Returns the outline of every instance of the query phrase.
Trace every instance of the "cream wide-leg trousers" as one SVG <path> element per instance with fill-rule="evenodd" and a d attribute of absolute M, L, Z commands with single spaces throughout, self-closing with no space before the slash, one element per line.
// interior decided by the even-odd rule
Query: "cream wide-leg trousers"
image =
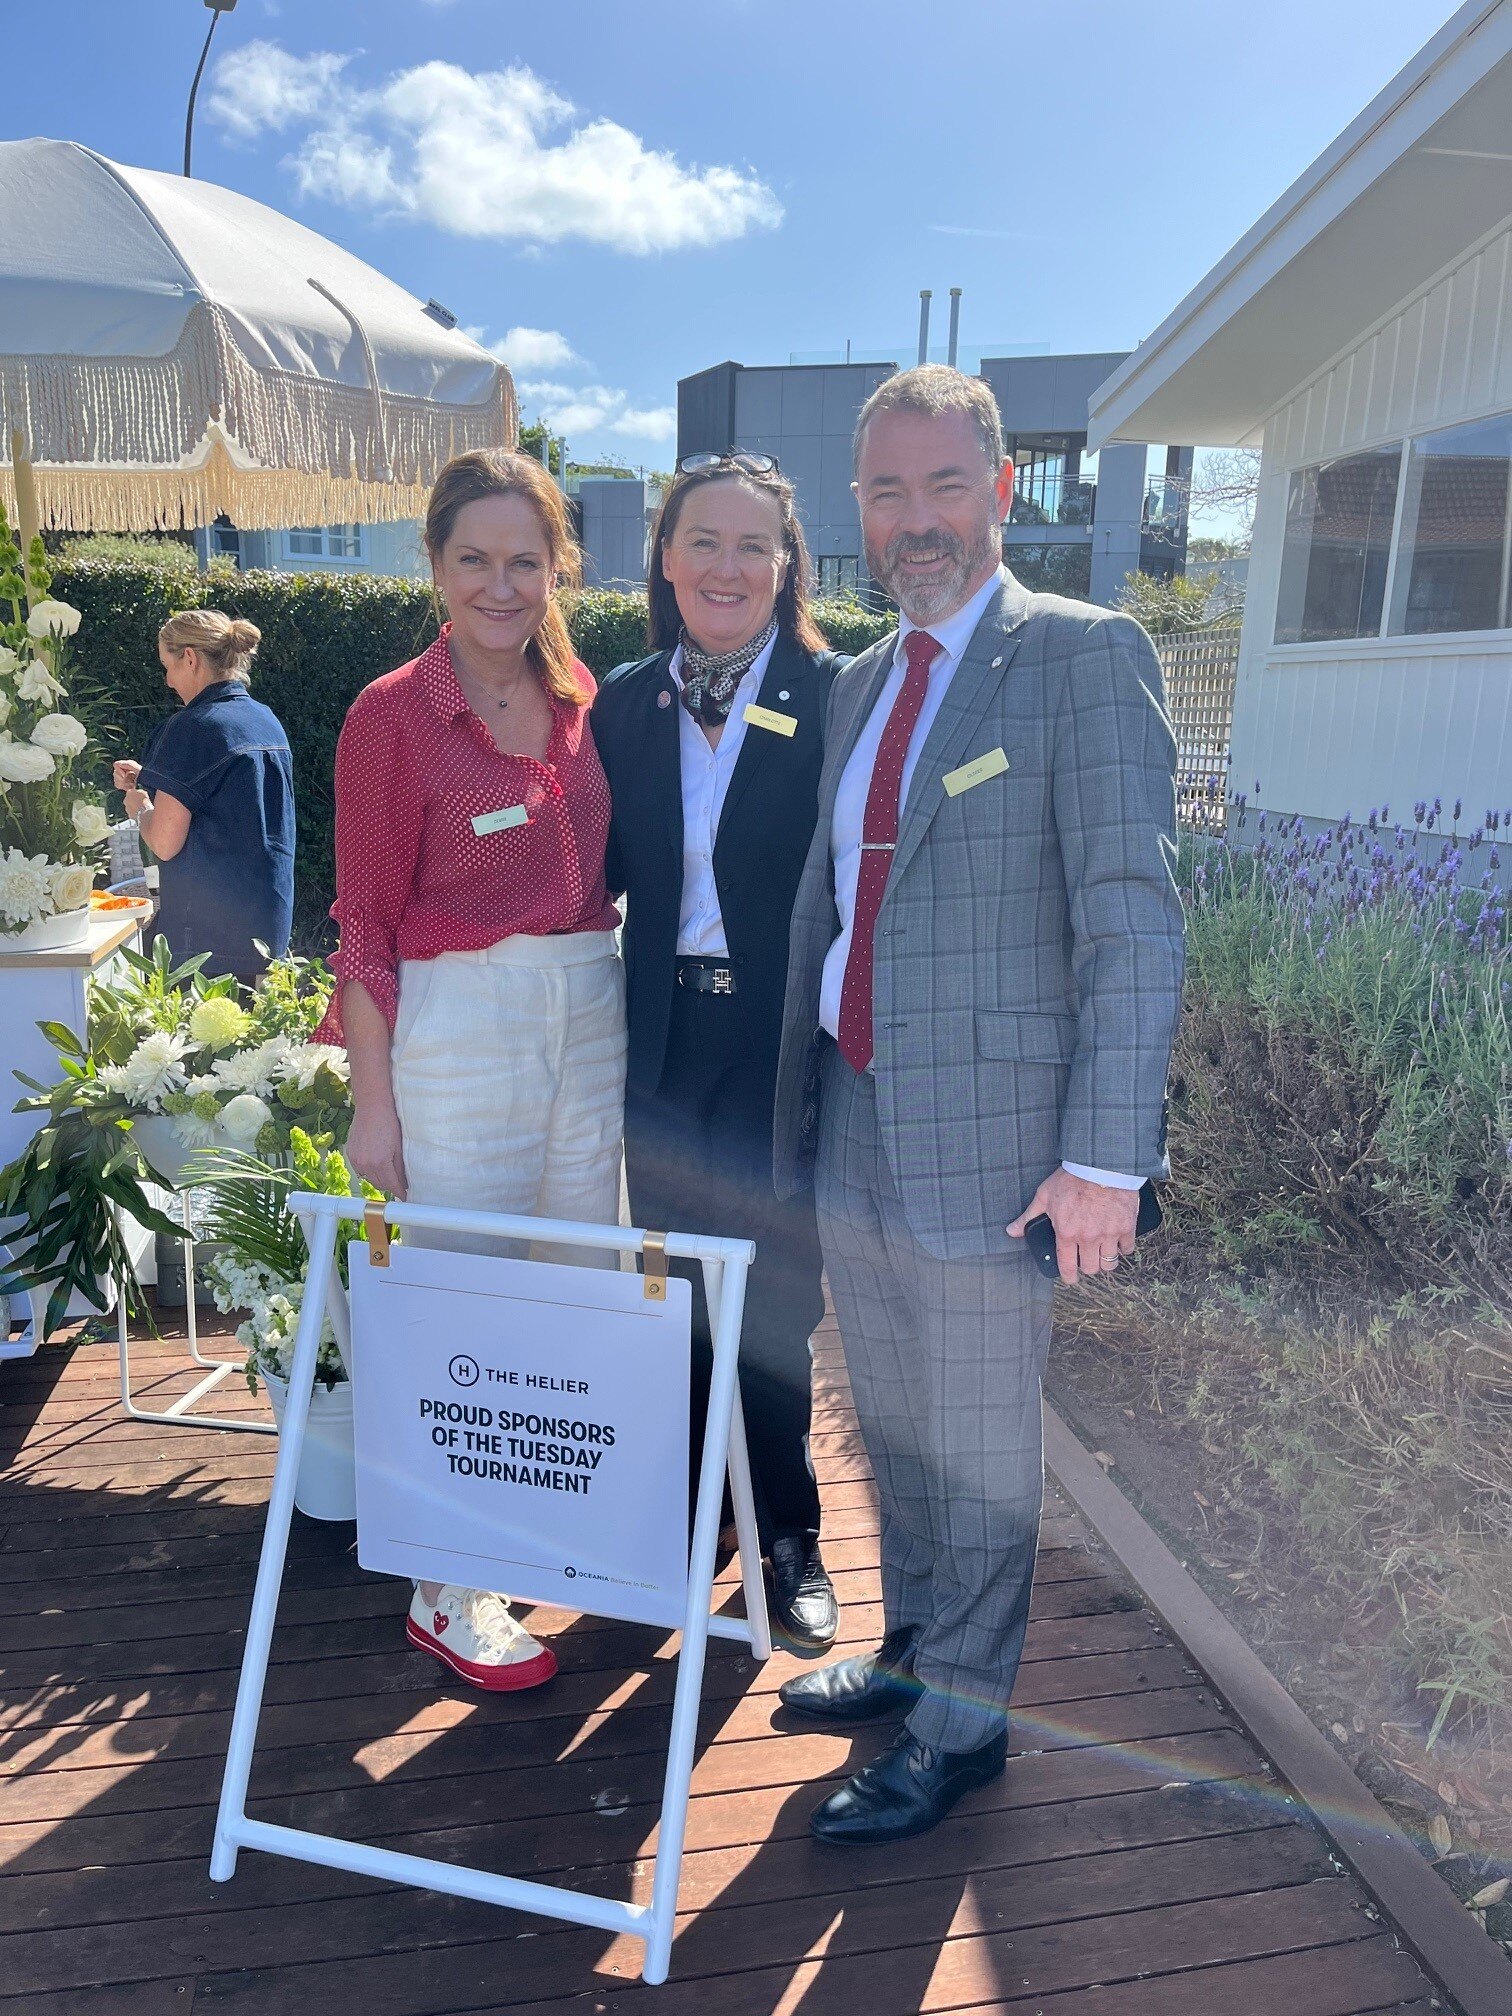
<path fill-rule="evenodd" d="M 515 935 L 483 950 L 401 963 L 398 1015 L 391 1050 L 392 1077 L 411 1201 L 610 1225 L 618 1224 L 627 1042 L 624 973 L 611 931 L 550 936 Z M 449 1233 L 407 1234 L 408 1243 L 469 1251 L 521 1252 L 520 1246 Z M 616 1267 L 616 1253 L 550 1247 L 537 1242 L 529 1257 Z"/>

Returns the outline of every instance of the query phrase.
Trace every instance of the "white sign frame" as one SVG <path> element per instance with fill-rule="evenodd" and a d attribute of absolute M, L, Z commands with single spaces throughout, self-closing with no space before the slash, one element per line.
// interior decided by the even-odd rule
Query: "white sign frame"
<path fill-rule="evenodd" d="M 310 1261 L 290 1372 L 289 1389 L 241 1667 L 209 1870 L 212 1881 L 230 1881 L 243 1847 L 640 1938 L 645 1945 L 642 1979 L 653 1986 L 668 1978 L 707 1640 L 712 1635 L 749 1645 L 753 1657 L 764 1662 L 772 1651 L 737 1373 L 747 1273 L 756 1251 L 749 1241 L 668 1232 L 664 1252 L 701 1262 L 713 1336 L 711 1387 L 690 1556 L 686 1613 L 678 1662 L 651 1903 L 634 1904 L 251 1819 L 246 1800 L 292 1514 L 294 1489 L 308 1416 L 322 1316 L 329 1313 L 344 1362 L 350 1367 L 350 1312 L 334 1263 L 338 1224 L 364 1217 L 360 1200 L 299 1192 L 288 1200 L 305 1233 Z M 628 1253 L 645 1251 L 645 1231 L 394 1202 L 383 1206 L 384 1221 L 398 1226 Z M 741 1619 L 710 1614 L 721 1500 L 727 1470 L 735 1514 L 747 1616 Z"/>

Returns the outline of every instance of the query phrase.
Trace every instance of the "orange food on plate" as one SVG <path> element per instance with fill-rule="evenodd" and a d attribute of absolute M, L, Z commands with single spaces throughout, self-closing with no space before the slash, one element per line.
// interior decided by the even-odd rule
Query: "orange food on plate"
<path fill-rule="evenodd" d="M 106 913 L 132 911 L 147 907 L 145 899 L 119 895 L 113 895 L 103 891 L 96 891 L 91 893 L 90 904 L 93 910 Z"/>

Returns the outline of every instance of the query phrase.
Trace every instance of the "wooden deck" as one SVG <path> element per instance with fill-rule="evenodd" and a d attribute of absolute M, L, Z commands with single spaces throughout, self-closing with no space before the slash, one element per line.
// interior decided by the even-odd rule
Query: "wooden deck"
<path fill-rule="evenodd" d="M 600 2016 L 653 2007 L 674 2016 L 899 2016 L 964 2009 L 1074 2016 L 1340 2016 L 1390 2009 L 1427 2016 L 1435 1992 L 1203 1682 L 1052 1491 L 1006 1775 L 924 1840 L 879 1850 L 826 1851 L 808 1837 L 805 1819 L 821 1792 L 887 1739 L 786 1728 L 774 1691 L 798 1663 L 782 1655 L 760 1670 L 730 1647 L 711 1647 L 671 1982 L 653 1991 L 638 1983 L 638 1944 L 244 1852 L 232 1884 L 207 1877 L 213 1816 L 274 1448 L 270 1439 L 138 1426 L 116 1412 L 113 1348 L 93 1345 L 0 1367 L 0 1771 L 0 2016 L 446 2016 L 462 2011 Z M 296 1519 L 249 1807 L 254 1814 L 619 1895 L 646 1896 L 676 1645 L 658 1632 L 540 1613 L 563 1669 L 551 1688 L 511 1701 L 452 1686 L 401 1638 L 407 1590 L 356 1567 L 349 1529 Z M 820 1333 L 815 1451 L 846 1643 L 864 1645 L 879 1633 L 876 1511 L 832 1333 Z M 169 1348 L 145 1347 L 142 1363 L 165 1400 L 184 1388 Z"/>

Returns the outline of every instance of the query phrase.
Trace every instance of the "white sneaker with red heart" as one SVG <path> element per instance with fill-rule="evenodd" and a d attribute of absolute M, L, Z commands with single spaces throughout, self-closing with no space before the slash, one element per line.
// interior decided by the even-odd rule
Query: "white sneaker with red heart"
<path fill-rule="evenodd" d="M 443 1584 L 435 1604 L 427 1603 L 417 1587 L 407 1619 L 406 1632 L 409 1643 L 434 1655 L 470 1684 L 489 1691 L 518 1691 L 542 1685 L 557 1674 L 557 1662 L 552 1651 L 535 1640 L 514 1617 L 506 1600 L 496 1594 Z"/>

